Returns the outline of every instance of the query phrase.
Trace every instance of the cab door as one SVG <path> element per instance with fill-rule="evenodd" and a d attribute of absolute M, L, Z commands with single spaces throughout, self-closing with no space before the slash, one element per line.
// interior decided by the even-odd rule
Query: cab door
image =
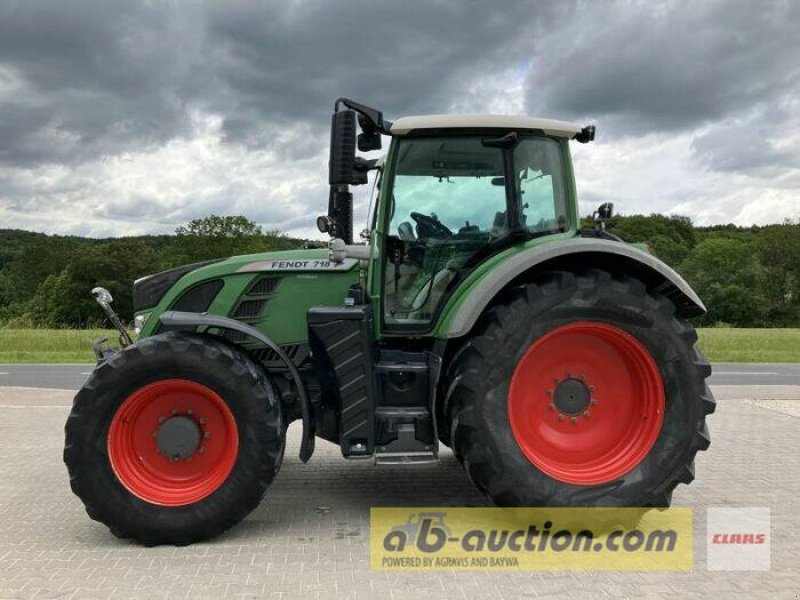
<path fill-rule="evenodd" d="M 443 305 L 460 282 L 484 259 L 512 244 L 521 243 L 530 238 L 562 233 L 571 227 L 562 148 L 558 141 L 543 135 L 530 134 L 516 137 L 514 146 L 499 147 L 492 142 L 499 132 L 487 132 L 482 134 L 409 136 L 395 139 L 390 150 L 376 225 L 376 260 L 372 266 L 373 276 L 372 289 L 379 334 L 427 334 L 431 332 Z"/>

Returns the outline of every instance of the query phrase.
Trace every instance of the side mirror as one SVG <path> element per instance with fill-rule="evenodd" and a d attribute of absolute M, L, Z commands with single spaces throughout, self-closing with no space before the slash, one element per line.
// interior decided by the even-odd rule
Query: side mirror
<path fill-rule="evenodd" d="M 593 218 L 595 225 L 595 227 L 601 231 L 605 231 L 606 227 L 605 221 L 613 217 L 614 213 L 614 202 L 607 202 L 600 205 L 597 210 L 593 214 Z"/>
<path fill-rule="evenodd" d="M 597 216 L 599 219 L 604 220 L 612 218 L 614 214 L 614 202 L 607 202 L 600 205 L 597 210 Z"/>
<path fill-rule="evenodd" d="M 332 116 L 329 164 L 329 185 L 347 185 L 354 183 L 355 169 L 356 139 L 356 113 L 351 110 L 336 111 Z"/>
<path fill-rule="evenodd" d="M 358 134 L 358 149 L 363 152 L 378 150 L 382 149 L 382 144 L 381 135 L 376 132 L 371 134 L 364 133 Z"/>
<path fill-rule="evenodd" d="M 363 115 L 358 115 L 358 122 L 362 132 L 362 133 L 358 135 L 357 142 L 359 151 L 365 152 L 377 150 L 381 150 L 382 144 L 381 135 L 370 120 Z"/>

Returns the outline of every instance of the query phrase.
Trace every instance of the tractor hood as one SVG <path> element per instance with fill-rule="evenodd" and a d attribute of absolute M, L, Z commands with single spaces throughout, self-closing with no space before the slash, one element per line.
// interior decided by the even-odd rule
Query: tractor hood
<path fill-rule="evenodd" d="M 270 252 L 239 256 L 188 265 L 139 279 L 134 284 L 136 327 L 142 338 L 159 332 L 158 319 L 160 314 L 168 310 L 215 314 L 240 320 L 256 327 L 279 343 L 305 340 L 305 312 L 312 306 L 342 304 L 350 286 L 358 281 L 357 259 L 347 259 L 341 264 L 332 263 L 328 257 L 328 249 L 322 248 Z"/>
<path fill-rule="evenodd" d="M 298 271 L 334 271 L 339 272 L 348 271 L 355 267 L 358 259 L 346 259 L 341 263 L 334 263 L 329 260 L 327 249 L 308 249 L 304 250 L 295 250 L 257 254 L 237 257 L 226 260 L 238 263 L 237 272 L 275 272 Z"/>

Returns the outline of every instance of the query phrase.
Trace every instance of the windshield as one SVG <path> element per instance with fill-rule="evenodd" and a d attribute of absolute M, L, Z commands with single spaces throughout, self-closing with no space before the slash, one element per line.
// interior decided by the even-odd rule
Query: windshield
<path fill-rule="evenodd" d="M 388 324 L 423 324 L 429 322 L 452 281 L 462 274 L 472 257 L 514 229 L 536 234 L 563 230 L 567 224 L 566 202 L 559 143 L 543 136 L 522 137 L 514 150 L 515 196 L 512 200 L 520 217 L 518 223 L 509 223 L 503 149 L 483 145 L 484 136 L 449 136 L 402 139 L 398 141 L 390 199 L 384 284 L 385 298 L 384 318 Z"/>

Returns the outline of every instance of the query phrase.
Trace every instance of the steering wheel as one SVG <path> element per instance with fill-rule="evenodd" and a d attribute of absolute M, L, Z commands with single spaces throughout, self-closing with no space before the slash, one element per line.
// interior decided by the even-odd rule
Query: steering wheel
<path fill-rule="evenodd" d="M 439 221 L 435 215 L 427 215 L 416 212 L 411 212 L 410 217 L 416 222 L 417 236 L 419 239 L 426 238 L 445 238 L 453 236 L 453 232 L 447 227 Z"/>

